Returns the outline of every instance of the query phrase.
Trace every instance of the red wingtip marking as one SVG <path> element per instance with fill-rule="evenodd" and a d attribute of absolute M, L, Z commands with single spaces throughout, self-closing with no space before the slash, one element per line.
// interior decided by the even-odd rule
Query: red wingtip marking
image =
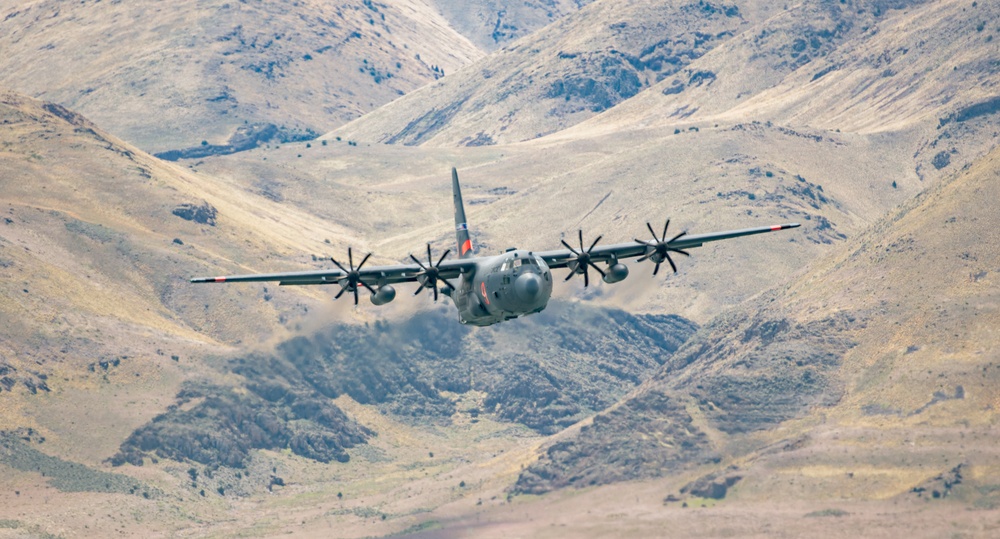
<path fill-rule="evenodd" d="M 780 225 L 775 225 L 771 227 L 771 231 L 777 231 L 782 229 L 782 226 Z"/>
<path fill-rule="evenodd" d="M 216 277 L 214 280 L 214 282 L 225 282 L 227 278 L 223 277 Z"/>
<path fill-rule="evenodd" d="M 461 249 L 461 254 L 463 255 L 470 251 L 472 248 L 471 239 L 468 239 L 462 244 Z"/>

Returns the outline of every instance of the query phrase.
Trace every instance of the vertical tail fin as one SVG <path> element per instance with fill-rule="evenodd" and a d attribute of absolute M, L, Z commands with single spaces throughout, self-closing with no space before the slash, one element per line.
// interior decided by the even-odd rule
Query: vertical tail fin
<path fill-rule="evenodd" d="M 457 170 L 453 167 L 452 171 L 453 189 L 453 193 L 455 209 L 455 216 L 456 230 L 459 258 L 467 258 L 473 255 L 473 248 L 469 232 L 464 209 L 458 177 Z"/>

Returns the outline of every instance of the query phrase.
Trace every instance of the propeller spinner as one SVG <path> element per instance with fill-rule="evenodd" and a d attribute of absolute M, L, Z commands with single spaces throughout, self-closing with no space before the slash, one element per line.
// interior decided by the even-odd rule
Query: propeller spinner
<path fill-rule="evenodd" d="M 355 269 L 353 262 L 352 249 L 348 247 L 349 264 L 350 270 L 347 269 L 332 257 L 330 259 L 338 268 L 347 275 L 338 280 L 341 289 L 335 297 L 335 299 L 339 299 L 345 292 L 353 292 L 354 298 L 354 304 L 358 305 L 359 298 L 358 293 L 358 285 L 363 286 L 373 294 L 377 294 L 375 290 L 361 279 L 360 270 L 371 255 L 371 252 L 365 256 Z"/>
<path fill-rule="evenodd" d="M 439 296 L 438 281 L 442 281 L 453 290 L 457 290 L 455 286 L 451 284 L 448 280 L 440 276 L 440 265 L 451 251 L 446 249 L 435 265 L 433 262 L 430 244 L 427 244 L 427 257 L 428 263 L 426 266 L 414 256 L 410 253 L 410 258 L 422 268 L 422 271 L 416 274 L 417 279 L 420 283 L 420 287 L 413 294 L 417 295 L 425 288 L 429 288 L 433 289 L 434 301 L 437 301 Z"/>
<path fill-rule="evenodd" d="M 584 287 L 589 286 L 589 268 L 592 268 L 605 277 L 606 273 L 593 262 L 590 253 L 599 241 L 601 240 L 602 236 L 598 236 L 594 241 L 589 248 L 585 249 L 582 236 L 582 230 L 578 230 L 580 247 L 579 252 L 571 246 L 565 241 L 561 239 L 561 243 L 573 253 L 577 258 L 570 264 L 571 271 L 564 281 L 567 281 L 577 274 L 582 274 L 584 279 Z"/>
<path fill-rule="evenodd" d="M 667 231 L 671 219 L 667 219 L 663 230 L 662 237 L 657 236 L 650 223 L 647 222 L 647 226 L 653 237 L 653 241 L 651 242 L 635 239 L 636 242 L 646 246 L 645 255 L 638 259 L 639 262 L 649 259 L 655 263 L 653 275 L 657 275 L 661 263 L 665 260 L 669 263 L 674 272 L 677 273 L 677 268 L 669 253 L 674 252 L 681 254 L 685 256 L 690 256 L 689 252 L 670 246 L 674 242 L 688 233 L 684 231 L 667 240 Z"/>

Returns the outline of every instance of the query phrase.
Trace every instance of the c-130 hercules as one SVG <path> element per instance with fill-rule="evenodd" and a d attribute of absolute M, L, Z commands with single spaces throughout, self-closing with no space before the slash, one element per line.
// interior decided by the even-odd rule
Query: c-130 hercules
<path fill-rule="evenodd" d="M 372 253 L 368 253 L 355 268 L 350 247 L 347 267 L 330 257 L 338 269 L 311 271 L 198 278 L 191 279 L 192 283 L 253 282 L 277 281 L 281 285 L 314 285 L 337 284 L 342 288 L 334 298 L 340 298 L 345 292 L 352 293 L 357 306 L 360 288 L 366 288 L 374 305 L 383 305 L 392 301 L 396 294 L 393 284 L 418 281 L 419 286 L 414 295 L 426 288 L 432 289 L 435 302 L 440 292 L 452 298 L 458 310 L 461 323 L 479 326 L 486 326 L 542 311 L 546 307 L 552 291 L 551 269 L 570 268 L 566 281 L 580 273 L 583 277 L 585 286 L 589 286 L 589 269 L 595 270 L 605 283 L 616 283 L 626 278 L 630 270 L 619 260 L 636 257 L 654 262 L 653 276 L 665 260 L 676 274 L 677 269 L 670 252 L 691 256 L 685 251 L 708 242 L 800 227 L 795 223 L 694 235 L 682 232 L 667 239 L 668 219 L 660 236 L 647 222 L 652 239 L 599 247 L 600 236 L 585 250 L 581 230 L 579 234 L 579 250 L 562 241 L 566 249 L 540 252 L 512 248 L 496 256 L 474 257 L 459 184 L 457 170 L 452 168 L 456 229 L 459 260 L 444 260 L 451 251 L 447 249 L 434 264 L 429 243 L 426 264 L 411 254 L 413 264 L 363 267 Z M 603 270 L 597 263 L 606 263 Z"/>

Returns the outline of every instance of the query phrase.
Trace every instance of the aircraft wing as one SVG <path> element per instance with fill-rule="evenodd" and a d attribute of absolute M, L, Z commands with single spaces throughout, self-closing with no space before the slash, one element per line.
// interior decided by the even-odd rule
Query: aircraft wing
<path fill-rule="evenodd" d="M 348 272 L 339 269 L 296 272 L 253 274 L 194 278 L 189 282 L 196 283 L 257 282 L 277 282 L 281 285 L 315 285 L 336 284 L 348 276 Z M 373 287 L 389 284 L 408 282 L 416 282 L 425 269 L 417 264 L 362 267 L 357 269 L 358 277 L 363 284 Z M 440 278 L 448 279 L 457 277 L 463 273 L 474 270 L 476 259 L 467 259 L 443 261 L 437 266 Z"/>
<path fill-rule="evenodd" d="M 787 224 L 690 235 L 682 233 L 669 240 L 666 239 L 666 227 L 662 237 L 655 240 L 637 240 L 633 242 L 604 246 L 594 246 L 588 252 L 592 261 L 606 261 L 637 257 L 644 257 L 654 253 L 658 247 L 674 252 L 697 247 L 709 242 L 765 233 L 799 227 L 798 223 Z M 580 253 L 567 249 L 534 253 L 544 260 L 552 268 L 565 268 L 578 259 Z M 656 233 L 650 229 L 655 238 Z"/>

